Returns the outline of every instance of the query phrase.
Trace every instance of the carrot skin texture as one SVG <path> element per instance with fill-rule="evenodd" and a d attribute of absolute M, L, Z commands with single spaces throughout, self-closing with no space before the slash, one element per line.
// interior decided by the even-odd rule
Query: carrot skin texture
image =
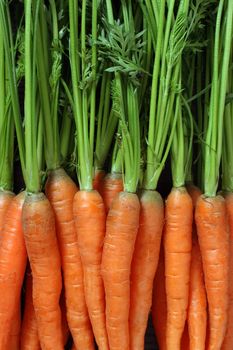
<path fill-rule="evenodd" d="M 190 273 L 190 290 L 189 299 L 188 318 L 188 323 L 190 343 L 190 350 L 205 350 L 206 337 L 207 319 L 207 304 L 205 287 L 201 255 L 196 233 L 194 231 L 193 238 L 192 253 Z"/>
<path fill-rule="evenodd" d="M 24 235 L 33 278 L 33 301 L 38 329 L 39 338 L 42 350 L 50 350 L 55 349 L 59 350 L 64 349 L 61 322 L 61 312 L 59 302 L 62 287 L 61 264 L 55 228 L 54 214 L 49 201 L 43 193 L 27 194 L 23 209 L 23 223 Z"/>
<path fill-rule="evenodd" d="M 9 206 L 11 202 L 14 197 L 15 196 L 13 192 L 7 191 L 0 191 L 0 231 L 2 234 L 2 231 L 4 223 L 6 213 Z"/>
<path fill-rule="evenodd" d="M 123 191 L 123 183 L 122 174 L 116 173 L 110 173 L 112 174 L 108 174 L 104 177 L 102 185 L 102 196 L 105 206 L 107 214 L 109 210 L 114 199 L 118 193 Z"/>
<path fill-rule="evenodd" d="M 166 290 L 165 287 L 165 270 L 164 251 L 163 242 L 161 245 L 158 265 L 154 281 L 153 293 L 152 306 L 152 319 L 158 345 L 160 350 L 166 350 L 166 332 L 167 310 Z"/>
<path fill-rule="evenodd" d="M 23 234 L 21 214 L 22 216 L 22 209 L 25 197 L 25 193 L 23 192 L 13 198 L 9 206 L 5 216 L 5 220 L 0 240 L 0 316 L 0 349 L 4 350 L 7 349 L 7 345 L 9 334 L 16 309 L 19 305 L 20 296 L 26 267 L 27 257 Z"/>
<path fill-rule="evenodd" d="M 102 258 L 102 265 L 101 269 L 104 282 L 106 297 L 106 318 L 109 343 L 110 350 L 129 350 L 130 346 L 129 341 L 129 325 L 130 293 L 130 282 L 131 264 L 133 256 L 135 242 L 139 224 L 140 203 L 136 194 L 124 192 L 120 192 L 114 199 L 108 214 L 106 224 L 107 226 Z"/>
<path fill-rule="evenodd" d="M 230 252 L 229 273 L 229 298 L 228 317 L 226 334 L 225 335 L 223 344 L 221 350 L 224 350 L 233 349 L 233 193 L 229 192 L 225 194 L 224 193 L 224 197 L 226 202 L 226 206 L 229 223 L 229 240 L 230 248 L 229 246 Z"/>
<path fill-rule="evenodd" d="M 85 297 L 89 315 L 96 341 L 100 350 L 109 350 L 106 326 L 105 309 L 105 295 L 103 282 L 101 274 L 101 264 L 103 245 L 105 234 L 106 215 L 103 201 L 101 196 L 96 190 L 88 191 L 83 190 L 76 193 L 73 204 L 73 210 L 77 235 L 79 248 L 84 274 L 84 281 Z"/>
<path fill-rule="evenodd" d="M 229 233 L 225 200 L 222 196 L 218 196 L 209 198 L 202 196 L 197 201 L 195 216 L 196 224 L 202 259 L 206 290 L 209 309 L 209 329 L 208 350 L 216 350 L 221 349 L 222 343 L 225 335 L 227 322 L 227 313 L 229 302 L 229 298 L 228 294 L 229 290 L 229 278 L 228 274 L 229 270 Z"/>
<path fill-rule="evenodd" d="M 167 300 L 167 327 L 166 332 L 167 346 L 167 350 L 179 350 L 182 335 L 184 330 L 187 313 L 189 294 L 190 268 L 192 241 L 192 231 L 193 209 L 192 200 L 185 188 L 181 187 L 182 188 L 173 188 L 166 201 L 165 214 L 165 221 L 166 219 L 164 235 L 165 259 L 165 280 Z"/>
<path fill-rule="evenodd" d="M 17 302 L 11 324 L 10 332 L 7 343 L 7 349 L 14 350 L 19 350 L 20 348 L 20 340 L 21 320 L 21 302 L 20 297 Z"/>
<path fill-rule="evenodd" d="M 93 334 L 88 314 L 84 291 L 83 270 L 82 266 L 73 214 L 73 203 L 74 197 L 78 190 L 76 185 L 63 169 L 57 169 L 57 170 L 50 172 L 46 185 L 46 194 L 49 199 L 54 211 L 55 216 L 56 230 L 61 258 L 65 290 L 65 294 L 68 324 L 76 347 L 81 349 L 94 350 L 94 341 Z"/>
<path fill-rule="evenodd" d="M 131 285 L 130 308 L 129 322 L 130 340 L 130 349 L 135 350 L 144 349 L 144 339 L 147 326 L 148 318 L 152 303 L 152 297 L 153 283 L 158 263 L 162 233 L 164 222 L 164 208 L 163 201 L 159 193 L 155 191 L 148 191 L 144 190 L 140 197 L 140 206 L 141 204 L 140 215 L 139 228 L 136 240 L 131 267 Z"/>
<path fill-rule="evenodd" d="M 40 346 L 38 332 L 37 324 L 36 319 L 35 312 L 33 304 L 32 295 L 32 277 L 31 273 L 27 273 L 26 278 L 26 284 L 25 301 L 25 305 L 22 324 L 21 330 L 20 349 L 23 350 L 41 350 Z"/>

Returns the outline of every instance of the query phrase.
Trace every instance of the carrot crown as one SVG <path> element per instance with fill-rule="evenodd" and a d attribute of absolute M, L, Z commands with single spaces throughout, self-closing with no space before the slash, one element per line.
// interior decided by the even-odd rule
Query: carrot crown
<path fill-rule="evenodd" d="M 208 125 L 205 143 L 204 186 L 204 191 L 205 195 L 211 197 L 216 195 L 218 185 L 219 173 L 219 169 L 222 153 L 223 127 L 225 105 L 228 80 L 229 64 L 232 41 L 233 9 L 233 2 L 221 0 L 219 2 L 216 20 L 216 24 L 214 37 L 213 60 L 213 66 L 211 90 L 210 96 L 208 118 Z"/>

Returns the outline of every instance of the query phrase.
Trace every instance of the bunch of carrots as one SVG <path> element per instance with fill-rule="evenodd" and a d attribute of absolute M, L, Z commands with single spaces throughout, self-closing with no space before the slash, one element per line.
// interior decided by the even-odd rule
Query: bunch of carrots
<path fill-rule="evenodd" d="M 150 350 L 146 343 L 146 332 L 151 313 L 157 342 L 151 348 L 165 350 L 233 350 L 233 345 L 233 73 L 233 2 L 229 0 L 115 0 L 25 0 L 21 2 L 0 1 L 0 350 L 95 350 Z"/>

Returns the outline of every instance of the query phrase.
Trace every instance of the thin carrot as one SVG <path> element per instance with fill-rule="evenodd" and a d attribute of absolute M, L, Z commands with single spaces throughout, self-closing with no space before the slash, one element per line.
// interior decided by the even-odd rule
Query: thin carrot
<path fill-rule="evenodd" d="M 93 183 L 93 189 L 98 191 L 101 195 L 102 194 L 103 182 L 103 180 L 105 176 L 105 171 L 103 170 L 96 170 L 95 173 Z"/>
<path fill-rule="evenodd" d="M 185 324 L 187 313 L 189 293 L 190 267 L 191 258 L 192 236 L 192 228 L 193 208 L 191 198 L 184 187 L 177 188 L 173 188 L 167 199 L 165 212 L 166 218 L 166 222 L 164 236 L 165 258 L 166 293 L 167 297 L 167 330 L 166 334 L 167 340 L 167 349 L 179 349 L 181 339 Z"/>
<path fill-rule="evenodd" d="M 131 285 L 130 308 L 129 320 L 130 340 L 130 349 L 143 349 L 144 345 L 144 340 L 148 319 L 149 312 L 152 304 L 152 297 L 153 283 L 159 258 L 160 245 L 164 221 L 164 208 L 163 201 L 159 193 L 155 191 L 144 190 L 140 196 L 140 201 L 141 207 L 140 214 L 139 227 L 134 250 L 131 271 Z"/>
<path fill-rule="evenodd" d="M 105 305 L 104 288 L 100 270 L 102 254 L 102 250 L 105 233 L 105 222 L 106 218 L 105 214 L 105 210 L 102 198 L 96 190 L 88 191 L 80 190 L 82 191 L 77 192 L 74 198 L 73 209 L 77 235 L 80 254 L 83 267 L 84 277 L 85 298 L 94 334 L 98 345 L 100 349 L 108 349 L 108 344 L 105 320 Z"/>
<path fill-rule="evenodd" d="M 20 348 L 20 340 L 21 320 L 21 300 L 20 297 L 15 307 L 14 314 L 11 323 L 11 327 L 7 343 L 7 349 L 15 350 L 19 350 Z"/>
<path fill-rule="evenodd" d="M 195 217 L 197 228 L 198 238 L 202 257 L 205 280 L 206 291 L 208 300 L 209 312 L 209 328 L 210 336 L 208 349 L 220 349 L 225 335 L 227 321 L 228 299 L 228 286 L 229 282 L 228 278 L 229 264 L 229 233 L 228 229 L 226 205 L 222 196 L 210 197 L 201 196 L 197 202 Z"/>
<path fill-rule="evenodd" d="M 164 250 L 163 245 L 161 245 L 159 260 L 157 269 L 154 281 L 153 295 L 152 312 L 152 316 L 153 324 L 156 336 L 160 350 L 166 350 L 166 331 L 167 309 L 166 291 L 165 286 L 165 271 Z"/>
<path fill-rule="evenodd" d="M 115 197 L 119 192 L 123 191 L 123 183 L 122 174 L 118 173 L 111 173 L 109 174 L 108 174 L 104 177 L 102 185 L 102 190 L 101 192 L 106 210 L 106 212 L 108 212 Z"/>
<path fill-rule="evenodd" d="M 106 234 L 103 251 L 102 260 L 102 274 L 104 282 L 106 297 L 106 318 L 110 349 L 114 350 L 119 349 L 129 349 L 129 330 L 128 322 L 130 303 L 130 280 L 131 264 L 139 221 L 140 204 L 137 196 L 132 193 L 122 192 L 115 197 L 108 215 L 107 220 Z"/>
<path fill-rule="evenodd" d="M 7 211 L 5 218 L 4 227 L 1 235 L 0 242 L 0 311 L 1 309 L 0 318 L 0 349 L 7 349 L 7 343 L 9 334 L 12 324 L 14 314 L 19 304 L 24 275 L 26 267 L 27 256 L 26 251 L 22 229 L 22 220 L 21 222 L 22 209 L 25 197 L 25 193 L 23 192 L 14 197 Z"/>
<path fill-rule="evenodd" d="M 188 317 L 187 315 L 188 322 L 188 326 L 190 342 L 190 350 L 199 349 L 205 350 L 206 335 L 207 323 L 207 304 L 205 287 L 201 255 L 196 233 L 194 231 L 193 235 L 192 256 L 191 260 L 190 277 L 190 287 L 189 298 Z"/>
<path fill-rule="evenodd" d="M 77 348 L 94 349 L 94 343 L 92 331 L 90 323 L 84 294 L 83 273 L 74 221 L 73 214 L 73 200 L 77 190 L 77 186 L 62 168 L 50 172 L 46 185 L 46 193 L 53 208 L 55 214 L 56 230 L 61 257 L 64 281 L 67 316 L 68 324 Z"/>
<path fill-rule="evenodd" d="M 41 349 L 39 340 L 38 331 L 35 313 L 32 297 L 32 276 L 30 272 L 29 271 L 26 275 L 26 282 L 25 289 L 26 287 L 25 298 L 25 306 L 24 310 L 21 330 L 20 349 L 23 350 L 39 350 Z"/>

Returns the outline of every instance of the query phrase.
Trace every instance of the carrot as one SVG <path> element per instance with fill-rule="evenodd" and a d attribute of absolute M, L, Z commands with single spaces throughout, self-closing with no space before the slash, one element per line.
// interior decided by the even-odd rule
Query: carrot
<path fill-rule="evenodd" d="M 25 289 L 26 287 L 25 298 L 25 306 L 24 310 L 21 330 L 20 349 L 23 350 L 39 350 L 41 349 L 39 340 L 37 324 L 35 314 L 32 297 L 32 276 L 30 272 L 29 271 L 26 275 L 26 282 Z"/>
<path fill-rule="evenodd" d="M 106 210 L 106 212 L 108 212 L 115 197 L 119 192 L 123 191 L 123 183 L 122 174 L 118 173 L 110 173 L 105 176 L 102 183 L 102 190 L 101 192 Z"/>
<path fill-rule="evenodd" d="M 155 191 L 148 191 L 144 190 L 140 196 L 141 211 L 140 212 L 139 228 L 135 244 L 131 270 L 131 284 L 130 307 L 129 321 L 130 341 L 130 349 L 143 349 L 144 345 L 144 339 L 147 326 L 149 312 L 152 304 L 152 295 L 153 283 L 158 263 L 161 239 L 164 220 L 164 208 L 163 201 L 159 193 Z"/>
<path fill-rule="evenodd" d="M 189 194 L 192 199 L 194 209 L 196 206 L 196 204 L 198 199 L 201 195 L 202 193 L 200 189 L 198 187 L 191 183 L 187 183 L 186 186 L 186 188 Z M 193 224 L 195 225 L 195 221 Z"/>
<path fill-rule="evenodd" d="M 209 344 L 208 349 L 220 349 L 224 338 L 227 322 L 228 298 L 228 291 L 229 281 L 228 277 L 229 265 L 229 237 L 226 206 L 225 201 L 222 196 L 210 197 L 205 197 L 204 195 L 198 198 L 196 209 L 195 218 L 203 265 L 204 274 L 207 297 L 209 308 Z"/>
<path fill-rule="evenodd" d="M 188 324 L 187 321 L 186 321 L 183 333 L 181 340 L 181 350 L 186 350 L 190 349 L 190 345 L 189 334 Z"/>
<path fill-rule="evenodd" d="M 59 301 L 62 287 L 61 270 L 61 264 L 55 229 L 55 222 L 53 210 L 48 200 L 43 193 L 27 194 L 23 209 L 23 227 L 25 240 L 33 278 L 33 301 L 38 329 L 39 338 L 42 349 L 63 349 L 63 340 L 61 322 L 61 311 L 59 305 Z"/>
<path fill-rule="evenodd" d="M 79 248 L 84 274 L 84 281 L 85 297 L 90 318 L 93 330 L 99 349 L 108 349 L 108 342 L 105 318 L 105 305 L 104 288 L 100 269 L 101 265 L 102 251 L 105 233 L 105 220 L 106 220 L 104 204 L 101 195 L 95 190 L 88 191 L 82 190 L 75 194 L 73 205 L 73 210 L 78 241 Z"/>
<path fill-rule="evenodd" d="M 77 348 L 94 349 L 94 343 L 93 336 L 88 314 L 84 293 L 83 272 L 79 250 L 73 215 L 73 200 L 78 187 L 76 185 L 62 168 L 50 172 L 46 185 L 46 193 L 53 208 L 55 214 L 56 230 L 61 258 L 63 272 L 67 314 L 67 319 L 72 336 Z"/>
<path fill-rule="evenodd" d="M 94 178 L 93 183 L 93 189 L 97 190 L 98 192 L 102 194 L 103 182 L 103 180 L 105 176 L 105 171 L 103 170 L 97 170 L 96 169 Z"/>
<path fill-rule="evenodd" d="M 221 350 L 227 350 L 232 348 L 233 346 L 233 273 L 232 275 L 233 267 L 233 192 L 228 192 L 224 194 L 224 196 L 226 203 L 226 208 L 229 221 L 229 225 L 230 231 L 229 229 L 230 237 L 229 236 L 230 244 L 230 252 L 229 273 L 229 295 L 228 316 L 227 327 L 226 332 Z"/>
<path fill-rule="evenodd" d="M 0 240 L 0 311 L 1 309 L 0 318 L 0 349 L 7 349 L 7 343 L 9 334 L 12 324 L 13 318 L 19 304 L 20 297 L 26 265 L 27 258 L 23 235 L 22 228 L 22 220 L 21 222 L 22 209 L 25 197 L 25 193 L 23 192 L 13 198 L 6 213 L 4 225 Z"/>
<path fill-rule="evenodd" d="M 115 198 L 109 211 L 106 224 L 107 226 L 102 258 L 102 265 L 101 269 L 104 282 L 106 297 L 106 319 L 109 342 L 110 349 L 114 350 L 121 349 L 129 349 L 129 327 L 128 322 L 130 303 L 130 280 L 131 264 L 137 232 L 139 224 L 139 217 L 140 205 L 139 200 L 136 194 L 124 192 L 120 192 Z"/>
<path fill-rule="evenodd" d="M 193 237 L 192 256 L 191 260 L 190 277 L 189 307 L 188 310 L 188 325 L 190 341 L 190 350 L 199 349 L 205 349 L 206 334 L 207 322 L 207 307 L 206 294 L 204 280 L 203 272 L 201 254 L 196 234 L 194 231 Z"/>
<path fill-rule="evenodd" d="M 167 349 L 180 349 L 180 343 L 185 324 L 187 314 L 189 291 L 189 289 L 191 253 L 192 241 L 192 223 L 193 211 L 192 200 L 184 187 L 173 188 L 167 199 L 165 212 L 166 222 L 164 236 L 165 258 L 165 271 L 167 303 L 167 328 L 166 332 L 167 344 Z"/>
<path fill-rule="evenodd" d="M 165 269 L 164 252 L 164 248 L 162 244 L 161 246 L 159 260 L 157 269 L 154 281 L 153 295 L 152 310 L 152 319 L 157 341 L 158 341 L 159 347 L 160 350 L 166 350 L 166 331 L 167 309 L 166 291 L 165 286 Z"/>
<path fill-rule="evenodd" d="M 6 213 L 9 206 L 15 194 L 10 191 L 0 191 L 0 232 L 2 232 L 3 227 Z"/>

